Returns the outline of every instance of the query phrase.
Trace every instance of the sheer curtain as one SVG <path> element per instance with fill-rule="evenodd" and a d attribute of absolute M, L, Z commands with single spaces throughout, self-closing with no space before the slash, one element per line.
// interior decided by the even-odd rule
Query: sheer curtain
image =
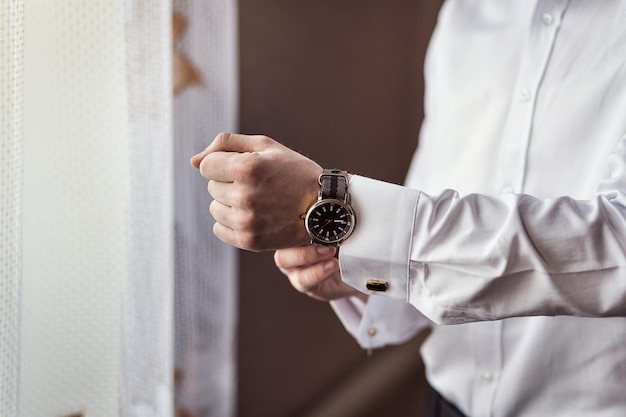
<path fill-rule="evenodd" d="M 210 264 L 204 271 L 217 271 L 220 278 L 234 283 L 234 256 L 231 250 L 209 246 L 181 251 L 180 218 L 187 206 L 174 185 L 184 167 L 178 163 L 179 145 L 174 138 L 172 83 L 172 5 L 168 1 L 152 2 L 147 0 L 92 2 L 76 0 L 1 1 L 0 6 L 0 188 L 0 367 L 0 416 L 172 416 L 174 411 L 174 308 L 175 279 L 181 255 L 189 265 L 201 258 Z M 198 338 L 211 347 L 197 363 L 226 363 L 212 374 L 221 376 L 228 397 L 207 406 L 227 417 L 232 410 L 234 370 L 232 330 L 221 331 L 228 337 L 214 340 L 215 330 Z M 214 310 L 232 312 L 232 304 L 211 302 L 216 293 L 209 288 L 203 301 Z M 233 106 L 233 96 L 212 101 L 214 106 Z M 192 186 L 195 205 L 208 204 Z M 197 282 L 216 279 L 213 274 L 195 275 Z M 225 317 L 223 326 L 234 326 L 233 315 Z M 234 300 L 234 293 L 219 293 L 226 300 Z M 213 106 L 200 111 L 212 115 Z M 219 129 L 234 128 L 225 122 Z M 234 291 L 234 285 L 226 285 L 227 291 Z M 195 391 L 208 389 L 199 384 Z M 206 224 L 208 216 L 198 216 Z"/>
<path fill-rule="evenodd" d="M 21 416 L 59 416 L 72 415 L 110 416 L 121 415 L 168 416 L 171 406 L 173 249 L 173 180 L 170 83 L 171 77 L 171 54 L 169 32 L 170 9 L 168 3 L 110 1 L 88 2 L 77 0 L 33 0 L 25 3 L 24 122 L 24 157 L 22 215 L 23 260 L 20 395 Z"/>
<path fill-rule="evenodd" d="M 18 408 L 19 366 L 19 319 L 20 293 L 22 274 L 21 225 L 21 213 L 22 153 L 23 144 L 22 123 L 24 26 L 23 9 L 23 1 L 4 2 L 0 3 L 0 238 L 0 416 L 15 416 Z"/>
<path fill-rule="evenodd" d="M 232 0 L 213 1 L 175 0 L 173 4 L 178 30 L 174 45 L 180 72 L 186 74 L 187 78 L 178 77 L 180 85 L 174 103 L 174 129 L 176 165 L 176 337 L 177 401 L 180 410 L 188 410 L 198 417 L 234 416 L 235 400 L 235 341 L 237 276 L 235 251 L 218 241 L 211 232 L 213 224 L 208 213 L 209 203 L 205 180 L 189 167 L 189 157 L 205 148 L 220 131 L 234 131 L 237 121 L 237 23 L 236 2 Z"/>

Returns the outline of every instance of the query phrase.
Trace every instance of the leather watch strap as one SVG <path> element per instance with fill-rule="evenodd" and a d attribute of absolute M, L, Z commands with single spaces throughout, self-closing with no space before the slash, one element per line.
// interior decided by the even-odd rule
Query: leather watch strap
<path fill-rule="evenodd" d="M 319 178 L 319 183 L 321 187 L 321 192 L 322 198 L 329 198 L 341 200 L 345 200 L 347 190 L 348 180 L 346 173 L 338 169 L 325 169 Z"/>

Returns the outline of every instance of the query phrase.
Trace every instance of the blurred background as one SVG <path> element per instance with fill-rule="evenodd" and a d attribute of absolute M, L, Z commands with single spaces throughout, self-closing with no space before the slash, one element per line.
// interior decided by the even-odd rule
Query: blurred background
<path fill-rule="evenodd" d="M 336 167 L 389 182 L 402 183 L 417 141 L 422 115 L 423 80 L 422 70 L 425 51 L 437 17 L 440 1 L 397 0 L 384 2 L 378 0 L 334 1 L 239 0 L 240 92 L 239 131 L 265 134 L 310 157 L 325 167 Z M 275 268 L 270 254 L 239 253 L 238 395 L 237 408 L 240 417 L 267 416 L 418 416 L 425 403 L 426 388 L 418 352 L 419 338 L 405 346 L 388 348 L 368 356 L 344 330 L 329 306 L 297 293 Z"/>

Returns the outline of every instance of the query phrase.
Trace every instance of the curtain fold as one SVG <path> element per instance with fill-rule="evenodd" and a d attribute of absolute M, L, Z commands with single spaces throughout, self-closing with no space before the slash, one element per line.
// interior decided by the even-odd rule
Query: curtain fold
<path fill-rule="evenodd" d="M 174 167 L 172 129 L 172 71 L 171 4 L 164 2 L 156 3 L 148 0 L 124 1 L 125 29 L 129 172 L 127 193 L 128 209 L 126 216 L 128 266 L 124 289 L 125 301 L 123 378 L 125 383 L 122 416 L 170 416 L 173 409 L 173 324 L 174 246 Z"/>
<path fill-rule="evenodd" d="M 205 148 L 220 131 L 234 131 L 237 127 L 238 93 L 237 48 L 237 3 L 233 0 L 204 1 L 190 0 L 175 0 L 173 6 L 175 14 L 175 69 L 179 70 L 177 93 L 174 104 L 176 234 L 175 335 L 175 355 L 177 382 L 176 399 L 178 412 L 199 417 L 229 417 L 235 415 L 236 365 L 237 252 L 217 239 L 212 233 L 213 221 L 208 213 L 209 199 L 205 181 L 189 164 L 189 157 Z"/>

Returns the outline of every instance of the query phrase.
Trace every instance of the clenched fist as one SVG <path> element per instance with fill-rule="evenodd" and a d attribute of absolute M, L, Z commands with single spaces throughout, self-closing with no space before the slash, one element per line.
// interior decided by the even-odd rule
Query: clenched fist
<path fill-rule="evenodd" d="M 204 151 L 192 157 L 191 162 L 208 181 L 208 190 L 213 199 L 210 206 L 210 213 L 215 219 L 214 234 L 223 241 L 238 248 L 254 251 L 262 251 L 303 245 L 310 241 L 301 216 L 316 199 L 319 188 L 318 178 L 323 169 L 315 162 L 267 137 L 220 133 Z"/>

